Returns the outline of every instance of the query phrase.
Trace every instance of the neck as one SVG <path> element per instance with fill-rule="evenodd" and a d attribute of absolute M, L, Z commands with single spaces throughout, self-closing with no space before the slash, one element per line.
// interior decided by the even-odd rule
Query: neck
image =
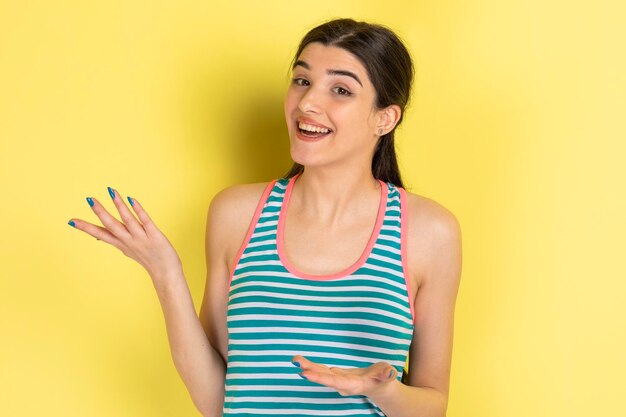
<path fill-rule="evenodd" d="M 371 169 L 346 169 L 340 169 L 308 167 L 297 179 L 293 187 L 290 206 L 307 217 L 311 216 L 326 224 L 334 224 L 343 218 L 364 212 L 370 212 L 373 206 L 377 207 L 380 200 L 381 190 L 381 183 L 372 176 Z"/>

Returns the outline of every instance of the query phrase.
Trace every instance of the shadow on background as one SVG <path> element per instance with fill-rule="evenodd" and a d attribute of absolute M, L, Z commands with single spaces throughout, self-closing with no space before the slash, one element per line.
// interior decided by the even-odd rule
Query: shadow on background
<path fill-rule="evenodd" d="M 283 97 L 275 94 L 265 94 L 266 92 L 258 91 L 253 95 L 241 114 L 246 122 L 240 125 L 241 129 L 232 137 L 237 154 L 235 169 L 235 178 L 237 183 L 244 183 L 266 181 L 281 177 L 287 172 L 293 163 L 290 156 L 288 136 L 283 107 Z"/>

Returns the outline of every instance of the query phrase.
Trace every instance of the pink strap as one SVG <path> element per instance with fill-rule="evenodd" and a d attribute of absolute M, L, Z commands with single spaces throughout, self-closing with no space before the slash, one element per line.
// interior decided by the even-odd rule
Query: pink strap
<path fill-rule="evenodd" d="M 266 201 L 277 180 L 272 180 L 266 187 L 257 205 L 256 209 L 252 218 L 249 225 L 247 232 L 238 252 L 231 269 L 229 280 L 229 291 L 234 274 L 235 269 L 246 247 L 249 242 L 254 231 L 259 218 L 264 207 Z"/>

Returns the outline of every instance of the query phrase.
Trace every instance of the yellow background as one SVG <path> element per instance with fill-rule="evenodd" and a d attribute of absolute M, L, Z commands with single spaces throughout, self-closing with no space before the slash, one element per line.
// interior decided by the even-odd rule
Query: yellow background
<path fill-rule="evenodd" d="M 217 191 L 233 183 L 267 181 L 284 173 L 290 164 L 282 106 L 289 62 L 304 32 L 328 18 L 346 16 L 387 24 L 404 38 L 414 57 L 417 73 L 412 105 L 398 136 L 401 165 L 408 189 L 439 201 L 456 215 L 462 225 L 464 250 L 463 278 L 458 298 L 448 417 L 625 416 L 626 234 L 624 181 L 626 92 L 625 7 L 621 1 L 542 0 L 257 2 L 195 1 L 1 1 L 0 6 L 0 257 L 0 412 L 1 416 L 198 416 L 171 360 L 161 310 L 146 272 L 113 248 L 66 225 L 71 217 L 97 222 L 84 197 L 93 195 L 114 211 L 105 188 L 109 185 L 140 200 L 180 253 L 197 309 L 204 289 L 204 230 L 207 205 Z"/>

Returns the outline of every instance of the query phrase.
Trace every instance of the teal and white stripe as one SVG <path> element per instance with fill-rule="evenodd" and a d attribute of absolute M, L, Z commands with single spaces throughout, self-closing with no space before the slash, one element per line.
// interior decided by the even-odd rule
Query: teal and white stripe
<path fill-rule="evenodd" d="M 380 361 L 388 362 L 397 369 L 400 379 L 413 334 L 413 320 L 401 257 L 401 201 L 399 189 L 389 182 L 383 223 L 372 249 L 364 263 L 351 275 L 329 279 L 306 279 L 294 275 L 282 264 L 277 247 L 277 229 L 281 208 L 290 179 L 276 181 L 264 204 L 249 240 L 235 267 L 229 293 L 227 320 L 229 337 L 224 416 L 258 416 L 273 415 L 289 417 L 332 416 L 361 416 L 384 415 L 378 407 L 363 396 L 342 396 L 332 389 L 301 378 L 291 360 L 294 355 L 302 355 L 315 362 L 335 367 L 365 367 Z"/>

